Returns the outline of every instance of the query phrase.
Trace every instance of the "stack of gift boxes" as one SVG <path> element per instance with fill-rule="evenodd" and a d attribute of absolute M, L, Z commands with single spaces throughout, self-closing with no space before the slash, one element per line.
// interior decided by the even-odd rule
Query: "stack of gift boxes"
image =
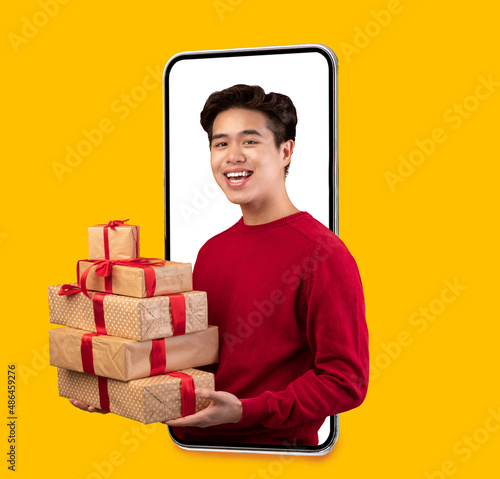
<path fill-rule="evenodd" d="M 74 398 L 90 406 L 145 423 L 160 422 L 188 415 L 207 407 L 211 401 L 194 396 L 194 388 L 201 387 L 214 389 L 214 374 L 193 368 L 216 363 L 218 359 L 218 331 L 216 326 L 208 326 L 206 292 L 192 291 L 192 268 L 190 263 L 184 263 L 139 257 L 139 227 L 125 224 L 126 220 L 89 227 L 89 259 L 77 261 L 77 283 L 48 287 L 50 322 L 66 326 L 49 330 L 50 363 L 58 368 L 59 396 Z"/>

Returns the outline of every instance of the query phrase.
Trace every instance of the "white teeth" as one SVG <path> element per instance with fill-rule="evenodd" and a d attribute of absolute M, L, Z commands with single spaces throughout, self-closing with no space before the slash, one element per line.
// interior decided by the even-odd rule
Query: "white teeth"
<path fill-rule="evenodd" d="M 226 174 L 226 175 L 228 178 L 235 177 L 246 176 L 250 176 L 251 172 L 245 171 L 241 171 L 243 172 L 231 172 Z"/>

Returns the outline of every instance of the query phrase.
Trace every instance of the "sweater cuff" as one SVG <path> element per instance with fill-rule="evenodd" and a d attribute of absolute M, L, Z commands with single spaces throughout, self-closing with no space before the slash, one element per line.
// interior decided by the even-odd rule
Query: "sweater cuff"
<path fill-rule="evenodd" d="M 269 413 L 269 409 L 266 400 L 263 398 L 255 397 L 257 398 L 244 399 L 240 399 L 242 406 L 242 417 L 238 424 L 240 426 L 245 427 L 249 427 L 254 426 L 258 424 L 262 424 L 264 420 L 268 417 Z"/>

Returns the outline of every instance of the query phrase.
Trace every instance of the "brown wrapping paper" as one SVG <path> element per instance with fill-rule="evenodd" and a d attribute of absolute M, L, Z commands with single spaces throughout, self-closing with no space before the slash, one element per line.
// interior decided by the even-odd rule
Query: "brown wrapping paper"
<path fill-rule="evenodd" d="M 136 227 L 132 225 L 115 226 L 116 229 L 108 228 L 109 260 L 124 260 L 138 257 L 137 252 L 138 248 L 136 246 L 139 240 Z M 104 237 L 103 231 L 105 225 L 95 225 L 88 228 L 89 260 L 105 260 Z"/>
<path fill-rule="evenodd" d="M 170 310 L 170 299 L 165 296 L 160 296 L 148 298 L 136 298 L 109 294 L 104 297 L 103 305 L 106 330 L 108 335 L 141 341 L 173 336 L 173 329 Z M 56 285 L 48 287 L 49 314 L 51 323 L 68 326 L 87 331 L 96 332 L 92 300 L 80 293 L 59 297 L 58 292 L 62 285 Z M 186 334 L 207 329 L 207 292 L 191 291 L 184 293 L 186 304 Z M 89 291 L 91 299 L 94 293 Z"/>
<path fill-rule="evenodd" d="M 192 291 L 192 267 L 191 263 L 184 263 L 167 261 L 165 265 L 150 266 L 154 269 L 156 277 L 156 287 L 154 296 Z M 112 293 L 116 294 L 140 298 L 147 297 L 147 289 L 145 273 L 142 268 L 129 266 L 115 265 L 112 269 Z M 97 275 L 93 267 L 87 277 L 86 285 L 87 290 L 100 291 L 105 292 L 105 287 L 104 278 Z M 80 278 L 84 271 L 93 264 L 90 261 L 82 260 L 78 262 L 78 278 Z"/>
<path fill-rule="evenodd" d="M 126 381 L 149 376 L 151 367 L 150 358 L 152 347 L 152 341 L 144 341 L 140 342 L 106 335 L 92 337 L 92 347 L 94 371 L 96 375 Z M 218 327 L 209 325 L 208 329 L 190 334 L 161 339 L 165 343 L 166 359 L 166 369 L 162 372 L 167 372 L 213 364 L 218 361 Z M 81 352 L 81 337 L 88 332 L 68 327 L 49 329 L 50 365 L 75 371 L 83 372 Z"/>
<path fill-rule="evenodd" d="M 113 379 L 107 379 L 111 413 L 139 421 L 146 424 L 174 419 L 182 416 L 181 401 L 181 379 L 165 375 L 159 375 L 125 382 Z M 77 399 L 88 405 L 100 408 L 100 403 L 98 385 L 98 377 L 84 373 L 58 368 L 59 396 Z M 214 375 L 210 373 L 194 369 L 188 369 L 181 371 L 194 377 L 195 388 L 202 387 L 214 390 Z M 207 407 L 212 401 L 196 397 L 196 412 Z"/>

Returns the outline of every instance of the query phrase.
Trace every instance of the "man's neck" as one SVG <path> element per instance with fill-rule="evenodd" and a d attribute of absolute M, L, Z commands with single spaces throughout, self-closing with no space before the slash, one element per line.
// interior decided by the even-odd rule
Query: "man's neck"
<path fill-rule="evenodd" d="M 256 225 L 268 223 L 299 212 L 300 210 L 293 205 L 289 199 L 287 201 L 273 208 L 266 208 L 254 209 L 244 205 L 240 205 L 241 207 L 243 218 L 243 222 L 247 225 Z"/>

